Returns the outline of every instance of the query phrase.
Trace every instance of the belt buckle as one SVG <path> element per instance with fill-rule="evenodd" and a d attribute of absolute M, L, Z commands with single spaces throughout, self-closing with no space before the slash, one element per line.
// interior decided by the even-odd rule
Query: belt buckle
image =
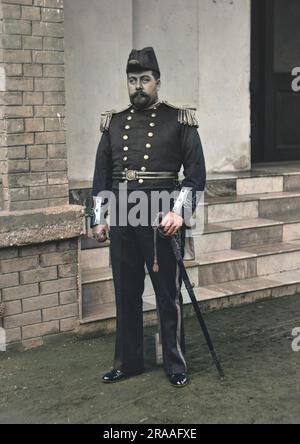
<path fill-rule="evenodd" d="M 137 171 L 133 170 L 129 170 L 127 171 L 126 172 L 126 180 L 131 181 L 137 180 Z"/>

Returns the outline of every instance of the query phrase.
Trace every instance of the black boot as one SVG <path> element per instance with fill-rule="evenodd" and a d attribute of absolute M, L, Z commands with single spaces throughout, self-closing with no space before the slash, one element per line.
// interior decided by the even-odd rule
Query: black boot
<path fill-rule="evenodd" d="M 136 376 L 142 373 L 142 371 L 134 373 L 126 373 L 120 370 L 119 370 L 114 369 L 109 372 L 105 374 L 102 378 L 102 382 L 107 383 L 113 383 L 118 382 L 122 380 L 127 379 L 131 377 Z"/>
<path fill-rule="evenodd" d="M 176 374 L 168 375 L 169 382 L 170 382 L 172 386 L 179 388 L 186 386 L 188 383 L 188 378 L 186 373 L 179 373 L 181 374 Z"/>

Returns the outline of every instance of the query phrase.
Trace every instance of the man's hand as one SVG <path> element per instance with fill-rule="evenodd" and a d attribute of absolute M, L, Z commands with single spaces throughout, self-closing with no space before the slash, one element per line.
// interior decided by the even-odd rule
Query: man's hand
<path fill-rule="evenodd" d="M 92 228 L 92 231 L 94 239 L 98 242 L 101 243 L 105 242 L 108 238 L 107 234 L 108 228 L 109 227 L 105 224 L 106 225 L 98 225 Z"/>
<path fill-rule="evenodd" d="M 183 225 L 184 219 L 180 216 L 173 212 L 169 212 L 163 219 L 160 225 L 163 229 L 165 235 L 170 237 L 176 234 L 178 231 Z"/>

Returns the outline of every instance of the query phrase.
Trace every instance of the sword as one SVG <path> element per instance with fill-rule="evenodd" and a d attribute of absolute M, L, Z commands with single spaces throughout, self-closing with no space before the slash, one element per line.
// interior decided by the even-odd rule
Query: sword
<path fill-rule="evenodd" d="M 181 248 L 175 236 L 171 237 L 171 243 L 173 251 L 180 269 L 181 275 L 195 311 L 200 325 L 207 343 L 210 352 L 214 363 L 221 379 L 225 379 L 225 376 L 219 360 L 215 351 L 215 349 L 207 328 L 194 292 L 194 287 L 191 283 L 184 264 L 181 252 Z"/>
<path fill-rule="evenodd" d="M 171 241 L 171 246 L 180 270 L 182 279 L 184 283 L 189 295 L 198 320 L 206 341 L 214 363 L 221 379 L 225 379 L 225 376 L 219 360 L 216 353 L 214 346 L 207 328 L 194 292 L 194 285 L 191 284 L 189 277 L 186 270 L 181 252 L 181 247 L 175 235 L 171 237 L 166 236 L 160 226 L 160 223 L 163 217 L 163 213 L 158 213 L 157 217 L 152 225 L 156 238 L 156 232 L 158 232 L 160 236 Z M 155 262 L 153 271 L 157 271 L 158 263 L 157 265 L 156 242 L 155 238 Z"/>

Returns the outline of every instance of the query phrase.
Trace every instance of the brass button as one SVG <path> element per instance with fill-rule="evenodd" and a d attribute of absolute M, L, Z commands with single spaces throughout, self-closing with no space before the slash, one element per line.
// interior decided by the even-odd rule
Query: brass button
<path fill-rule="evenodd" d="M 131 109 L 130 113 L 131 112 L 133 115 L 135 113 L 134 109 Z"/>
<path fill-rule="evenodd" d="M 139 179 L 139 183 L 142 184 L 144 183 L 144 180 L 143 179 Z"/>
<path fill-rule="evenodd" d="M 128 135 L 124 135 L 123 138 L 123 140 L 128 140 L 129 138 L 129 136 Z"/>
<path fill-rule="evenodd" d="M 152 147 L 153 146 L 149 143 L 147 143 L 146 145 L 146 149 L 147 147 L 148 149 Z"/>
<path fill-rule="evenodd" d="M 126 153 L 129 149 L 126 145 L 123 149 Z"/>
<path fill-rule="evenodd" d="M 133 120 L 132 119 L 132 116 L 128 116 L 127 119 L 129 121 Z"/>
<path fill-rule="evenodd" d="M 126 168 L 125 167 L 124 172 L 127 172 L 128 170 L 128 168 Z"/>
<path fill-rule="evenodd" d="M 157 116 L 154 112 L 151 116 L 153 118 L 155 118 Z"/>
<path fill-rule="evenodd" d="M 141 170 L 142 172 L 146 172 L 147 168 L 146 170 L 146 167 L 142 167 Z"/>
<path fill-rule="evenodd" d="M 127 184 L 128 182 L 128 180 L 125 180 L 124 183 Z"/>
<path fill-rule="evenodd" d="M 125 128 L 126 130 L 130 130 L 131 126 L 130 128 L 130 125 L 126 125 Z"/>
<path fill-rule="evenodd" d="M 129 158 L 125 156 L 123 159 L 123 160 L 125 163 L 128 159 Z"/>
<path fill-rule="evenodd" d="M 149 132 L 148 135 L 148 137 L 152 138 L 154 135 L 152 132 Z"/>
<path fill-rule="evenodd" d="M 150 127 L 155 127 L 155 123 L 151 122 L 150 125 Z"/>
<path fill-rule="evenodd" d="M 147 155 L 145 155 L 144 158 L 145 160 L 149 160 L 149 156 Z"/>

